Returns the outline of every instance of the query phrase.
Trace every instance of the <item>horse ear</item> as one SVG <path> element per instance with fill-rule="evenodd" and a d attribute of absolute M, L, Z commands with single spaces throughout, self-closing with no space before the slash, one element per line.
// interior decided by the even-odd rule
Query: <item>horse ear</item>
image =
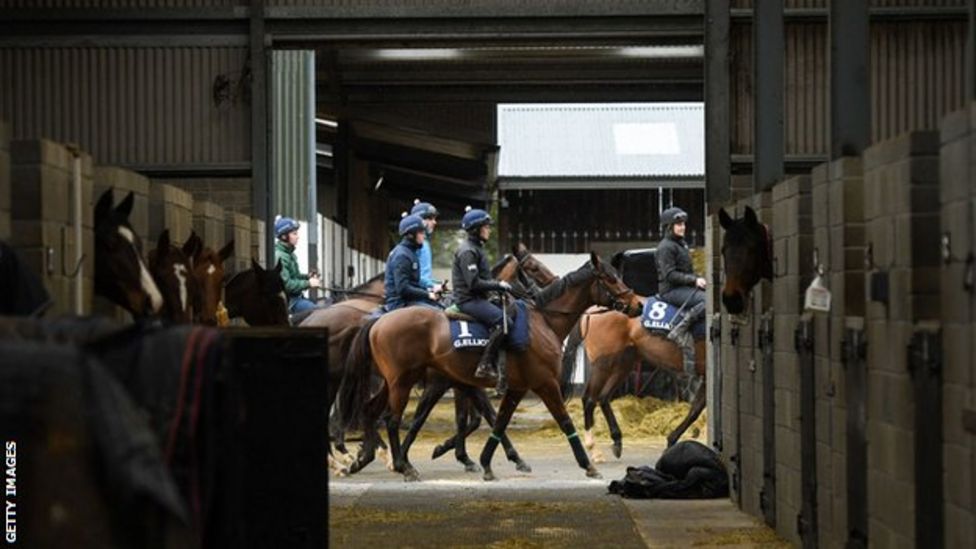
<path fill-rule="evenodd" d="M 229 258 L 234 252 L 234 241 L 232 238 L 218 253 L 219 257 L 222 262 Z"/>
<path fill-rule="evenodd" d="M 187 258 L 191 259 L 195 259 L 202 250 L 202 241 L 198 235 L 192 229 L 190 235 L 182 247 L 182 251 Z"/>
<path fill-rule="evenodd" d="M 759 224 L 758 219 L 755 211 L 750 207 L 746 205 L 744 217 L 747 223 L 748 224 L 754 226 Z"/>
<path fill-rule="evenodd" d="M 527 247 L 522 242 L 518 242 L 512 246 L 512 253 L 517 259 L 521 259 L 528 251 Z"/>
<path fill-rule="evenodd" d="M 94 216 L 96 220 L 106 218 L 112 209 L 113 189 L 109 188 L 101 194 L 96 204 L 94 212 Z"/>
<path fill-rule="evenodd" d="M 721 227 L 726 230 L 730 230 L 734 222 L 734 221 L 723 208 L 720 208 L 718 214 Z"/>
<path fill-rule="evenodd" d="M 128 219 L 132 209 L 134 201 L 134 195 L 131 190 L 126 196 L 119 204 L 115 209 L 116 212 L 121 215 L 126 219 Z"/>
<path fill-rule="evenodd" d="M 169 229 L 164 229 L 160 235 L 157 242 L 157 255 L 159 255 L 167 253 L 170 247 L 170 238 Z"/>
<path fill-rule="evenodd" d="M 261 266 L 256 260 L 252 258 L 251 261 L 252 269 L 257 273 L 262 273 L 264 270 Z"/>
<path fill-rule="evenodd" d="M 591 251 L 591 258 L 590 260 L 593 266 L 598 269 L 601 268 L 601 261 L 600 257 L 595 251 Z"/>

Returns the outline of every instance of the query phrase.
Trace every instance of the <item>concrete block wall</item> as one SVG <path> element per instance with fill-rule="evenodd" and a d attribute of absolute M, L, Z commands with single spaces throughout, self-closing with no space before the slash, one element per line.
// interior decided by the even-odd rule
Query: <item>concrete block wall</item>
<path fill-rule="evenodd" d="M 55 315 L 79 312 L 85 314 L 91 311 L 93 289 L 94 261 L 93 205 L 92 188 L 93 167 L 91 157 L 81 151 L 82 243 L 75 242 L 73 229 L 73 176 L 74 156 L 65 145 L 47 139 L 12 141 L 10 145 L 11 169 L 11 233 L 10 242 L 31 270 L 40 276 L 54 303 L 48 314 Z M 74 311 L 74 275 L 82 278 L 82 311 Z M 82 246 L 83 259 L 80 271 L 76 273 L 75 246 Z"/>
<path fill-rule="evenodd" d="M 216 203 L 205 200 L 195 199 L 193 203 L 193 229 L 202 240 L 205 246 L 218 251 L 225 244 L 225 227 L 227 220 L 224 208 Z"/>
<path fill-rule="evenodd" d="M 801 479 L 801 459 L 800 360 L 795 351 L 793 335 L 797 327 L 802 309 L 804 291 L 813 279 L 813 243 L 811 177 L 804 175 L 787 179 L 772 188 L 772 226 L 774 261 L 773 300 L 774 320 L 775 412 L 776 486 L 777 532 L 795 543 L 801 543 L 796 526 L 796 518 L 802 508 Z"/>
<path fill-rule="evenodd" d="M 11 170 L 10 147 L 10 126 L 0 119 L 0 240 L 9 240 L 11 233 L 10 217 L 11 197 Z"/>
<path fill-rule="evenodd" d="M 937 132 L 926 131 L 908 133 L 870 147 L 864 154 L 864 210 L 866 225 L 866 240 L 872 260 L 872 272 L 887 273 L 890 283 L 889 304 L 867 300 L 866 321 L 868 346 L 867 411 L 868 463 L 868 536 L 872 544 L 881 547 L 913 545 L 915 540 L 915 513 L 926 510 L 915 510 L 914 473 L 914 401 L 911 378 L 908 371 L 906 346 L 918 321 L 938 319 L 940 306 L 939 211 L 939 136 Z"/>
<path fill-rule="evenodd" d="M 238 272 L 249 269 L 252 249 L 252 239 L 253 225 L 251 217 L 235 212 L 228 212 L 226 217 L 224 243 L 234 240 L 234 254 L 225 264 L 225 268 L 230 272 Z"/>
<path fill-rule="evenodd" d="M 266 263 L 267 243 L 267 227 L 266 222 L 260 219 L 252 218 L 252 224 L 251 247 L 251 255 L 247 260 L 247 264 L 244 268 L 250 268 L 250 258 L 254 258 L 262 266 L 267 267 Z"/>
<path fill-rule="evenodd" d="M 976 433 L 963 428 L 962 418 L 965 410 L 976 410 L 976 373 L 973 368 L 973 358 L 976 354 L 976 293 L 965 290 L 966 256 L 976 248 L 976 128 L 976 102 L 967 107 L 946 117 L 941 125 L 940 188 L 941 232 L 949 235 L 950 261 L 943 264 L 941 271 L 941 303 L 943 350 L 943 451 L 945 511 L 945 542 L 947 547 L 976 547 Z"/>
<path fill-rule="evenodd" d="M 113 166 L 96 166 L 94 171 L 93 188 L 93 196 L 95 201 L 108 189 L 113 189 L 113 204 L 120 202 L 129 192 L 133 193 L 133 208 L 128 221 L 141 241 L 143 257 L 148 250 L 155 247 L 155 242 L 149 240 L 149 199 L 150 183 L 149 179 L 136 172 Z M 93 296 L 93 313 L 111 317 L 122 322 L 131 321 L 131 315 L 120 307 L 99 296 Z"/>
<path fill-rule="evenodd" d="M 159 236 L 164 229 L 169 229 L 171 242 L 184 242 L 189 236 L 193 227 L 193 198 L 191 194 L 177 187 L 152 181 L 150 188 L 149 243 L 146 250 L 154 249 Z"/>
<path fill-rule="evenodd" d="M 246 215 L 252 215 L 251 178 L 232 178 L 154 178 L 153 182 L 177 187 L 190 193 L 195 200 L 204 200 L 220 205 L 225 211 L 240 213 Z"/>

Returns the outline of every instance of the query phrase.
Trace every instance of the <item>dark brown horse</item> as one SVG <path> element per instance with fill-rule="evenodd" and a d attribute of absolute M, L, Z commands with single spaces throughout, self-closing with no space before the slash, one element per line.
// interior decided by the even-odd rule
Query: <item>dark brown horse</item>
<path fill-rule="evenodd" d="M 409 461 L 408 452 L 412 439 L 409 434 L 401 449 L 399 437 L 399 423 L 412 386 L 423 377 L 428 368 L 436 369 L 457 383 L 470 386 L 492 386 L 493 381 L 473 376 L 479 355 L 453 350 L 448 319 L 439 311 L 422 307 L 409 307 L 394 311 L 366 324 L 354 341 L 349 365 L 340 390 L 340 412 L 345 426 L 373 424 L 388 407 L 390 415 L 387 427 L 395 469 L 411 481 L 420 477 Z M 561 398 L 559 382 L 563 340 L 584 311 L 594 304 L 609 306 L 636 315 L 640 313 L 640 303 L 633 291 L 626 287 L 609 265 L 605 265 L 596 254 L 591 254 L 591 261 L 541 292 L 535 307 L 530 308 L 530 345 L 521 353 L 508 352 L 509 389 L 504 395 L 494 427 L 480 458 L 485 480 L 492 480 L 491 459 L 517 406 L 527 391 L 532 390 L 541 398 L 567 437 L 579 465 L 592 477 L 600 476 L 587 456 Z M 350 472 L 360 469 L 374 458 L 374 448 L 368 438 Z M 385 380 L 382 390 L 370 399 L 369 380 L 374 365 Z M 425 418 L 418 416 L 416 429 L 421 427 Z"/>
<path fill-rule="evenodd" d="M 185 324 L 192 322 L 200 302 L 200 290 L 196 278 L 192 276 L 192 266 L 191 259 L 195 245 L 193 233 L 181 249 L 171 244 L 169 230 L 165 228 L 160 235 L 155 249 L 148 253 L 148 265 L 150 273 L 163 296 L 164 305 L 159 314 L 163 319 L 172 323 Z"/>
<path fill-rule="evenodd" d="M 94 279 L 95 293 L 109 300 L 130 312 L 134 318 L 143 318 L 157 314 L 163 307 L 163 296 L 142 259 L 142 242 L 127 220 L 133 207 L 133 193 L 129 193 L 117 206 L 113 207 L 112 188 L 104 192 L 97 201 L 94 212 L 95 248 L 95 266 Z"/>
<path fill-rule="evenodd" d="M 183 250 L 191 260 L 192 268 L 192 274 L 198 288 L 198 302 L 195 306 L 193 322 L 213 326 L 218 324 L 218 310 L 222 304 L 224 279 L 225 275 L 224 262 L 234 254 L 234 240 L 230 240 L 218 252 L 206 246 L 195 232 L 191 232 L 190 238 L 184 246 Z"/>
<path fill-rule="evenodd" d="M 265 269 L 252 259 L 252 268 L 238 273 L 228 280 L 224 288 L 227 312 L 230 318 L 242 317 L 249 326 L 289 326 L 287 300 L 280 274 L 282 265 L 278 262 L 274 269 Z"/>
<path fill-rule="evenodd" d="M 577 349 L 583 342 L 591 373 L 583 395 L 586 447 L 592 450 L 595 445 L 592 435 L 595 408 L 598 404 L 607 422 L 613 443 L 613 454 L 619 458 L 622 452 L 622 435 L 610 403 L 610 397 L 625 379 L 639 359 L 679 373 L 683 373 L 683 358 L 680 349 L 662 335 L 653 334 L 645 329 L 638 319 L 629 319 L 616 312 L 594 310 L 587 313 L 570 335 L 564 358 L 564 387 L 569 383 Z M 719 211 L 719 218 L 725 233 L 723 237 L 722 252 L 725 259 L 726 285 L 723 291 L 723 301 L 731 314 L 741 313 L 749 293 L 762 277 L 772 279 L 772 266 L 768 230 L 758 222 L 754 211 L 747 207 L 743 219 L 732 220 L 723 209 Z M 667 437 L 668 445 L 673 446 L 692 423 L 699 417 L 705 406 L 706 384 L 702 383 L 693 397 L 689 413 Z M 705 340 L 701 338 L 695 340 L 695 369 L 700 376 L 705 374 Z"/>

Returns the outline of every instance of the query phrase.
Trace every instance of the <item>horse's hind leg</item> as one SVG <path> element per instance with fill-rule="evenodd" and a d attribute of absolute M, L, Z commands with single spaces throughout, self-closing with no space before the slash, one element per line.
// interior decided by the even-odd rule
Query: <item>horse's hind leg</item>
<path fill-rule="evenodd" d="M 473 404 L 485 419 L 489 426 L 494 427 L 497 421 L 497 416 L 484 390 L 480 388 L 470 388 L 470 397 Z M 500 441 L 508 460 L 516 465 L 516 469 L 521 472 L 530 473 L 532 470 L 530 466 L 524 462 L 507 435 L 503 433 Z"/>
<path fill-rule="evenodd" d="M 410 470 L 414 470 L 408 459 L 408 452 L 417 435 L 429 416 L 434 407 L 438 401 L 450 387 L 450 383 L 439 377 L 437 382 L 429 383 L 425 389 L 424 396 L 419 403 L 409 430 L 402 444 L 400 452 L 403 466 Z M 406 471 L 401 471 L 407 476 L 407 480 L 420 480 L 415 471 L 410 476 Z"/>
<path fill-rule="evenodd" d="M 376 448 L 383 444 L 376 429 L 377 419 L 386 407 L 388 387 L 384 384 L 380 391 L 372 397 L 366 404 L 363 422 L 364 434 L 363 443 L 355 459 L 341 474 L 346 475 L 354 474 L 373 461 L 376 456 Z"/>
<path fill-rule="evenodd" d="M 601 451 L 597 448 L 593 431 L 595 422 L 594 417 L 594 413 L 597 403 L 587 392 L 583 397 L 584 433 L 584 446 L 586 450 L 590 452 L 594 463 L 603 463 L 605 459 Z"/>
<path fill-rule="evenodd" d="M 667 436 L 668 447 L 673 446 L 680 438 L 691 424 L 696 421 L 704 409 L 706 404 L 706 381 L 700 384 L 692 402 L 688 413 L 684 420 Z"/>
<path fill-rule="evenodd" d="M 467 452 L 466 445 L 466 438 L 480 426 L 481 418 L 475 411 L 471 396 L 460 387 L 455 386 L 455 413 L 457 433 L 452 437 L 456 460 L 464 466 L 466 472 L 481 472 L 480 467 L 472 461 Z"/>
<path fill-rule="evenodd" d="M 496 449 L 518 404 L 524 396 L 526 391 L 522 390 L 520 391 L 509 388 L 504 394 L 493 429 L 482 451 L 480 458 L 481 465 L 484 470 L 484 481 L 496 480 L 491 468 L 491 460 Z"/>
<path fill-rule="evenodd" d="M 543 400 L 551 414 L 567 437 L 575 457 L 580 467 L 586 470 L 586 476 L 593 478 L 602 478 L 589 459 L 571 419 L 562 400 L 558 380 L 552 379 L 542 385 L 533 389 L 536 394 Z"/>
<path fill-rule="evenodd" d="M 624 368 L 624 363 L 613 369 L 607 381 L 597 397 L 598 403 L 607 423 L 611 438 L 613 442 L 612 450 L 615 457 L 619 459 L 622 454 L 622 434 L 611 405 L 611 397 L 613 393 L 617 388 L 626 378 L 629 372 L 629 368 Z"/>

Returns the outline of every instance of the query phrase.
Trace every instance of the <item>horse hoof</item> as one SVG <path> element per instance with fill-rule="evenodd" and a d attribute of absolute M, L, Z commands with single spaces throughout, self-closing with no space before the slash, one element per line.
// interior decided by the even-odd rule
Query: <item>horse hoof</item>
<path fill-rule="evenodd" d="M 605 455 L 600 451 L 598 450 L 592 454 L 592 461 L 595 463 L 605 463 L 606 461 Z"/>
<path fill-rule="evenodd" d="M 338 469 L 335 473 L 336 476 L 340 478 L 349 476 L 352 474 L 351 473 L 348 467 L 343 467 L 345 468 Z"/>
<path fill-rule="evenodd" d="M 497 480 L 495 476 L 491 470 L 485 470 L 483 477 L 484 482 L 485 481 L 495 481 Z"/>
<path fill-rule="evenodd" d="M 437 445 L 433 451 L 431 459 L 435 460 L 447 453 L 448 449 L 441 445 Z"/>
<path fill-rule="evenodd" d="M 411 467 L 404 472 L 404 482 L 417 482 L 421 480 L 419 473 Z"/>
<path fill-rule="evenodd" d="M 622 444 L 620 443 L 615 443 L 612 448 L 613 453 L 615 457 L 615 458 L 620 459 L 622 455 Z"/>
<path fill-rule="evenodd" d="M 587 468 L 586 472 L 586 476 L 590 478 L 598 479 L 602 479 L 603 478 L 601 474 L 597 471 L 595 467 L 591 466 Z"/>
<path fill-rule="evenodd" d="M 532 473 L 532 468 L 528 464 L 521 460 L 519 460 L 516 464 L 517 471 L 525 473 Z"/>
<path fill-rule="evenodd" d="M 472 462 L 473 463 L 468 463 L 464 465 L 465 472 L 470 473 L 476 473 L 481 472 L 481 468 L 476 464 Z"/>

